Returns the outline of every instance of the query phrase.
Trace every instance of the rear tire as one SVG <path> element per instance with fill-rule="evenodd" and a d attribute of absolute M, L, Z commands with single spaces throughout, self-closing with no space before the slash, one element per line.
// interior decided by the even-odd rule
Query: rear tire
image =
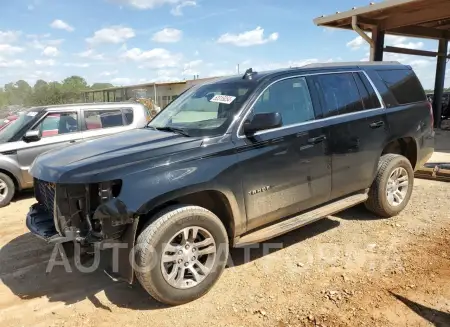
<path fill-rule="evenodd" d="M 145 290 L 154 298 L 163 303 L 171 305 L 178 305 L 192 301 L 206 294 L 218 280 L 224 269 L 228 258 L 229 247 L 227 233 L 220 219 L 210 211 L 198 206 L 179 205 L 167 208 L 151 219 L 145 226 L 137 239 L 135 250 L 135 275 Z"/>
<path fill-rule="evenodd" d="M 411 196 L 414 182 L 414 173 L 411 164 L 407 158 L 401 155 L 395 154 L 386 154 L 381 157 L 378 166 L 378 171 L 375 179 L 369 191 L 369 197 L 365 204 L 367 209 L 382 217 L 388 218 L 399 214 L 407 205 Z"/>
<path fill-rule="evenodd" d="M 15 187 L 14 183 L 11 178 L 7 175 L 3 173 L 0 173 L 0 208 L 8 205 L 12 199 L 15 193 Z"/>

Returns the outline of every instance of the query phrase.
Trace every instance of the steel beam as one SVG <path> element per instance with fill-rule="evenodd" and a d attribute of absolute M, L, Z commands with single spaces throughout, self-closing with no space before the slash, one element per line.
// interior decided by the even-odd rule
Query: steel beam
<path fill-rule="evenodd" d="M 445 53 L 440 53 L 432 51 L 421 50 L 405 48 L 389 46 L 384 47 L 384 51 L 394 53 L 404 54 L 422 56 L 433 57 L 442 56 L 446 58 L 450 58 L 450 56 Z"/>
<path fill-rule="evenodd" d="M 433 108 L 435 127 L 440 128 L 442 116 L 442 101 L 444 86 L 445 79 L 446 65 L 447 58 L 444 56 L 438 56 L 436 70 L 435 86 L 434 90 L 433 103 Z M 439 46 L 438 53 L 448 53 L 448 40 L 441 39 L 439 42 Z"/>

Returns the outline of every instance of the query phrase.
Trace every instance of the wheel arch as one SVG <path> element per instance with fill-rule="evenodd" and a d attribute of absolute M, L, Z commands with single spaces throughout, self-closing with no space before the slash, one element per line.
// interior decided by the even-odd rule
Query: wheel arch
<path fill-rule="evenodd" d="M 416 170 L 417 166 L 418 156 L 418 149 L 419 151 L 417 140 L 413 137 L 407 136 L 409 137 L 400 137 L 392 140 L 385 145 L 382 152 L 380 156 L 390 153 L 403 155 L 405 157 L 410 161 L 413 170 Z"/>
<path fill-rule="evenodd" d="M 138 210 L 139 222 L 137 229 L 137 235 L 144 225 L 158 212 L 170 206 L 180 204 L 200 206 L 214 213 L 222 222 L 226 228 L 229 239 L 233 239 L 241 226 L 240 215 L 236 199 L 232 193 L 212 188 L 195 189 L 186 189 L 182 191 L 171 192 L 161 195 L 156 198 L 151 200 L 145 204 Z"/>
<path fill-rule="evenodd" d="M 1 168 L 0 169 L 0 173 L 2 173 L 8 176 L 13 182 L 16 189 L 16 190 L 20 190 L 21 188 L 21 184 L 20 186 L 19 179 L 13 173 L 8 170 Z"/>

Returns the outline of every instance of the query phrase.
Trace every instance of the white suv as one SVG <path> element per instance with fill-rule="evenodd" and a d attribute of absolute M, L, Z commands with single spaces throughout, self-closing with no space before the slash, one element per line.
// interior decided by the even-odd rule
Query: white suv
<path fill-rule="evenodd" d="M 109 135 L 132 129 L 145 127 L 150 119 L 150 111 L 140 103 L 132 102 L 122 102 L 120 103 L 103 103 L 77 104 L 37 107 L 32 108 L 19 114 L 18 118 L 0 132 L 0 207 L 9 204 L 15 192 L 33 187 L 33 179 L 27 171 L 36 157 L 45 152 L 88 139 Z"/>

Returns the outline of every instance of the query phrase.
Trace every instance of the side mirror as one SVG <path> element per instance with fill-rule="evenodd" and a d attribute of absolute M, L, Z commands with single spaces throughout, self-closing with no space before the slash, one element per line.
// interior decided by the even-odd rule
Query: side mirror
<path fill-rule="evenodd" d="M 29 130 L 31 131 L 27 131 L 25 135 L 22 137 L 23 141 L 27 143 L 31 142 L 35 142 L 40 140 L 41 138 L 40 131 L 38 130 Z"/>
<path fill-rule="evenodd" d="M 251 135 L 258 131 L 270 129 L 277 128 L 282 126 L 282 118 L 280 113 L 277 112 L 273 113 L 263 113 L 255 114 L 252 119 L 245 121 L 243 126 L 245 135 Z"/>

